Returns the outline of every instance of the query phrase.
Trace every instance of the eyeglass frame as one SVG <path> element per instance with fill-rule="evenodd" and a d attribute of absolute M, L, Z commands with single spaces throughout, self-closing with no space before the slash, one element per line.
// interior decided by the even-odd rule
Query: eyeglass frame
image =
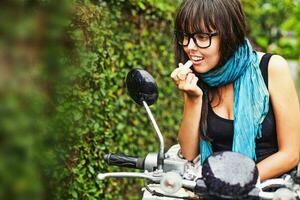
<path fill-rule="evenodd" d="M 175 30 L 174 32 L 176 40 L 177 40 L 177 42 L 180 46 L 184 46 L 185 47 L 189 45 L 191 37 L 193 40 L 193 41 L 196 45 L 198 47 L 202 49 L 209 48 L 211 46 L 211 42 L 212 38 L 213 37 L 218 35 L 218 32 L 213 32 L 209 33 L 205 32 L 197 31 L 193 33 L 187 33 L 183 31 Z M 203 47 L 199 46 L 197 42 L 196 38 L 193 38 L 195 37 L 193 36 L 197 34 L 204 34 L 208 36 L 209 38 L 209 44 L 207 46 Z M 177 33 L 182 33 L 183 35 L 187 35 L 188 37 L 188 43 L 186 45 L 180 44 L 179 39 L 178 41 Z"/>

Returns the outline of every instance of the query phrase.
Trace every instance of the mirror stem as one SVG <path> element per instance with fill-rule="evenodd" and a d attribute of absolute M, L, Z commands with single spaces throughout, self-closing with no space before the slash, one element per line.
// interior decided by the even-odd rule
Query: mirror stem
<path fill-rule="evenodd" d="M 143 104 L 151 121 L 157 135 L 159 139 L 160 145 L 160 150 L 158 156 L 158 166 L 157 166 L 159 170 L 162 170 L 163 168 L 164 152 L 164 140 L 162 135 L 154 118 L 150 109 L 148 105 L 144 100 L 143 103 Z"/>

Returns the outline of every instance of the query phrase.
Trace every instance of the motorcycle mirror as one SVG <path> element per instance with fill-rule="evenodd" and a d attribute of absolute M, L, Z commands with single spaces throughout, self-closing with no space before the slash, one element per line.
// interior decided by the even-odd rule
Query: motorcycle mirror
<path fill-rule="evenodd" d="M 128 92 L 130 96 L 137 104 L 142 105 L 144 100 L 149 106 L 155 103 L 158 97 L 158 89 L 154 79 L 153 78 L 146 70 L 140 69 L 132 69 L 127 75 L 126 81 L 126 85 Z"/>

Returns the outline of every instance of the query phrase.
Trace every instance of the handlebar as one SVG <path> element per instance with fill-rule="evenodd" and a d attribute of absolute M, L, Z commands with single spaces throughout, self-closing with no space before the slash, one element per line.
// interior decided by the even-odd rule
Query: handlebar
<path fill-rule="evenodd" d="M 110 165 L 115 165 L 123 167 L 135 168 L 140 169 L 144 169 L 144 161 L 145 159 L 137 157 L 122 155 L 124 154 L 112 154 L 110 153 L 105 155 L 104 160 Z"/>
<path fill-rule="evenodd" d="M 183 189 L 190 191 L 199 198 L 211 198 L 220 194 L 214 194 L 213 190 L 209 189 L 201 175 L 202 168 L 197 165 L 194 165 L 185 161 L 180 158 L 174 158 L 175 153 L 177 156 L 177 150 L 173 152 L 171 147 L 167 153 L 164 161 L 163 170 L 156 169 L 158 154 L 156 153 L 150 153 L 144 158 L 129 156 L 122 154 L 106 154 L 104 158 L 107 163 L 111 165 L 115 165 L 125 167 L 135 168 L 144 170 L 143 173 L 132 172 L 134 173 L 126 172 L 104 173 L 105 174 L 99 173 L 97 177 L 98 179 L 102 180 L 109 177 L 122 177 L 141 178 L 149 181 L 153 184 L 160 184 L 159 188 L 165 193 L 158 193 L 152 189 L 152 186 L 148 187 L 147 181 L 145 187 L 149 193 L 156 192 L 155 195 L 167 196 L 171 194 L 176 197 L 180 197 L 181 193 L 174 195 L 179 187 L 177 188 L 178 184 Z M 281 178 L 268 180 L 261 183 L 259 181 L 256 185 L 247 195 L 252 198 L 252 197 L 262 199 L 286 199 L 285 196 L 291 196 L 291 199 L 300 198 L 300 188 L 298 178 L 295 173 Z M 175 177 L 176 173 L 180 177 L 179 179 Z M 228 199 L 232 197 L 222 195 Z M 285 190 L 280 190 L 277 188 L 285 188 Z M 272 191 L 268 191 L 269 187 Z M 285 198 L 277 198 L 283 196 Z M 193 171 L 196 170 L 197 174 Z M 169 173 L 173 171 L 173 174 Z"/>

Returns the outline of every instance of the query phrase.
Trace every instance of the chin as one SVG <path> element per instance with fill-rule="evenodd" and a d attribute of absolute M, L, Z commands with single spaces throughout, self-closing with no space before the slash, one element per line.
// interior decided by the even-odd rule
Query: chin
<path fill-rule="evenodd" d="M 199 65 L 194 65 L 193 67 L 195 72 L 200 73 L 205 73 L 209 71 L 208 67 Z"/>

